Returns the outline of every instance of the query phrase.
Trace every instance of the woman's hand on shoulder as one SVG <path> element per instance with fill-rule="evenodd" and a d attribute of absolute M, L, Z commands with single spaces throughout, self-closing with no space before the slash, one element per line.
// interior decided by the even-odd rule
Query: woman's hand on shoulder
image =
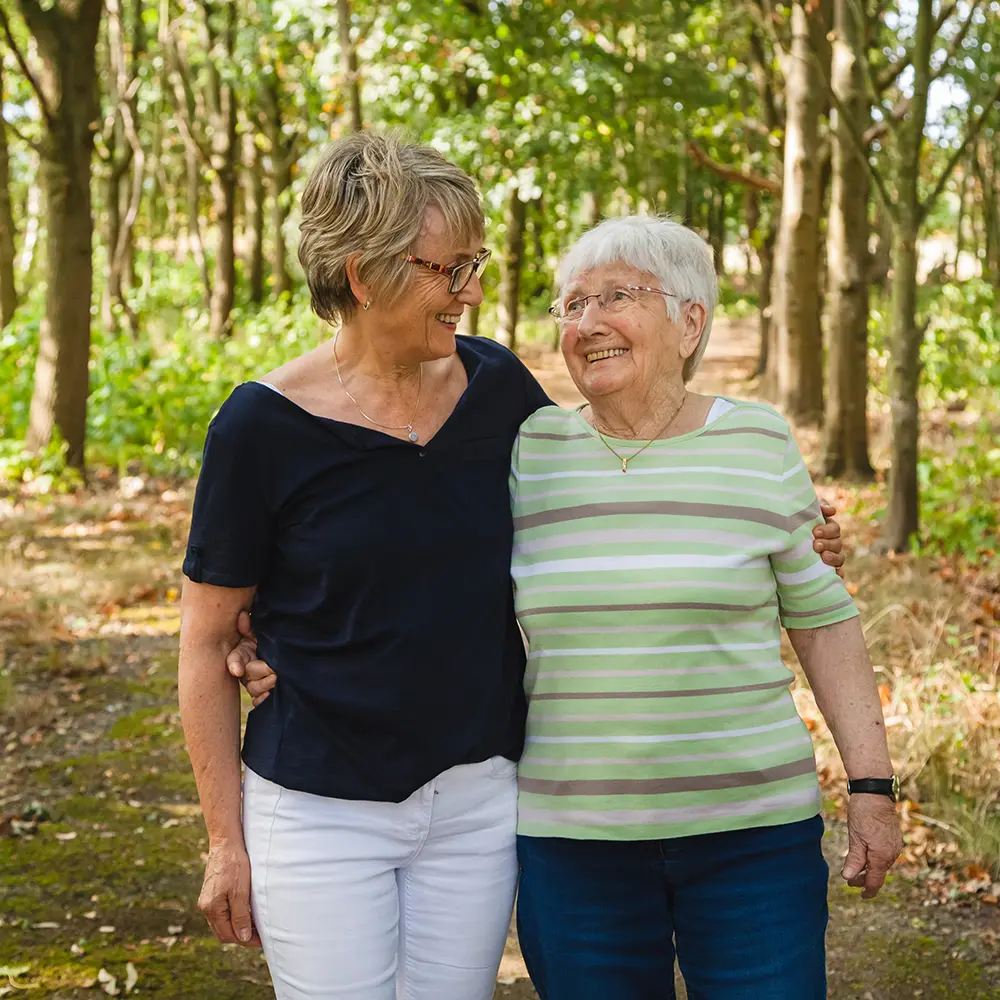
<path fill-rule="evenodd" d="M 858 793 L 850 797 L 848 808 L 849 847 L 841 874 L 850 886 L 862 889 L 862 899 L 874 898 L 884 884 L 887 873 L 899 856 L 904 845 L 900 822 L 895 803 L 888 796 Z"/>
<path fill-rule="evenodd" d="M 251 696 L 253 707 L 260 705 L 268 697 L 270 690 L 276 685 L 277 675 L 265 662 L 256 658 L 257 642 L 251 627 L 250 616 L 244 611 L 239 614 L 237 625 L 241 640 L 228 654 L 226 660 L 227 669 L 232 676 L 237 678 Z"/>
<path fill-rule="evenodd" d="M 246 947 L 261 947 L 261 941 L 253 924 L 250 901 L 251 878 L 249 857 L 243 845 L 222 844 L 210 846 L 202 888 L 197 906 L 205 916 L 213 933 L 224 944 L 236 943 Z"/>
<path fill-rule="evenodd" d="M 834 518 L 838 508 L 821 498 L 819 502 L 821 511 L 825 519 L 824 523 L 813 528 L 814 541 L 813 546 L 815 551 L 820 554 L 824 563 L 834 567 L 838 575 L 843 579 L 844 575 L 843 567 L 845 562 L 840 524 Z"/>

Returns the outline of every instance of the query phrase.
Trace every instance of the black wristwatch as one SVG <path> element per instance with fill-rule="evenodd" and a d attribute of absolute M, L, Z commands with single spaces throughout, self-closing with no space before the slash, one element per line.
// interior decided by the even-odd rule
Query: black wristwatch
<path fill-rule="evenodd" d="M 848 780 L 848 793 L 852 795 L 858 793 L 883 795 L 887 796 L 894 802 L 898 800 L 899 794 L 899 778 L 894 774 L 891 778 L 865 778 Z"/>

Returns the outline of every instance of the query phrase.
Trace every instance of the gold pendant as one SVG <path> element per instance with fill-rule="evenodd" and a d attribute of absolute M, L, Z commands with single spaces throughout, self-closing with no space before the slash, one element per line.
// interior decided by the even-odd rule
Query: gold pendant
<path fill-rule="evenodd" d="M 622 462 L 622 471 L 623 473 L 627 473 L 627 467 L 628 459 L 623 457 Z"/>

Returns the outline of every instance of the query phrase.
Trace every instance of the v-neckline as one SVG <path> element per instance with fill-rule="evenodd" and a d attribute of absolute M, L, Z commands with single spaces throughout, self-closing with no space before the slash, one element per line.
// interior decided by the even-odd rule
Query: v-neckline
<path fill-rule="evenodd" d="M 377 428 L 314 413 L 296 402 L 276 387 L 264 382 L 255 380 L 247 384 L 264 386 L 270 395 L 277 396 L 303 414 L 352 437 L 359 433 L 363 435 L 374 436 L 373 442 L 375 446 L 385 446 L 396 445 L 420 449 L 427 449 L 447 431 L 459 412 L 464 406 L 481 363 L 479 356 L 467 346 L 461 336 L 456 338 L 456 352 L 466 373 L 467 383 L 451 412 L 435 433 L 429 439 L 412 442 L 404 438 L 399 438 Z"/>

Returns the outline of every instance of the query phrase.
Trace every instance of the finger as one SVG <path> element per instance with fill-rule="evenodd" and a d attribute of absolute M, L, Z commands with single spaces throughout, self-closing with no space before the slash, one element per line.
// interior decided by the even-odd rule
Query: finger
<path fill-rule="evenodd" d="M 248 677 L 251 681 L 258 682 L 266 678 L 273 678 L 277 676 L 271 669 L 265 661 L 256 658 L 250 660 L 246 665 L 246 672 Z"/>
<path fill-rule="evenodd" d="M 883 866 L 880 864 L 876 863 L 869 865 L 862 894 L 862 898 L 869 899 L 874 898 L 882 887 L 884 885 L 888 870 L 888 866 Z"/>
<path fill-rule="evenodd" d="M 246 685 L 249 694 L 255 698 L 270 691 L 275 687 L 277 679 L 276 675 L 272 673 L 264 678 L 258 679 L 249 678 Z"/>
<path fill-rule="evenodd" d="M 269 697 L 269 692 L 266 692 L 259 696 L 255 697 L 252 701 L 252 705 L 255 709 Z"/>
<path fill-rule="evenodd" d="M 864 872 L 868 861 L 866 848 L 864 844 L 851 842 L 842 868 L 842 877 L 849 881 L 857 877 Z"/>
<path fill-rule="evenodd" d="M 829 501 L 823 498 L 818 498 L 821 512 L 826 517 L 831 517 L 837 513 L 837 507 Z"/>
<path fill-rule="evenodd" d="M 843 552 L 824 551 L 822 557 L 824 563 L 836 567 L 844 565 L 846 558 Z"/>
<path fill-rule="evenodd" d="M 245 610 L 241 610 L 238 616 L 237 623 L 238 630 L 241 636 L 248 637 L 252 637 L 251 619 L 249 613 Z"/>
<path fill-rule="evenodd" d="M 842 533 L 840 525 L 835 521 L 821 523 L 816 525 L 813 530 L 813 536 L 817 538 L 832 539 L 839 539 Z"/>
<path fill-rule="evenodd" d="M 227 655 L 226 661 L 226 665 L 230 675 L 238 679 L 243 679 L 245 675 L 244 666 L 237 650 L 234 650 Z"/>
<path fill-rule="evenodd" d="M 237 938 L 230 919 L 228 905 L 224 902 L 213 902 L 209 908 L 205 910 L 205 916 L 213 933 L 220 942 L 228 944 L 237 943 Z"/>
<path fill-rule="evenodd" d="M 249 897 L 249 886 L 241 884 L 231 893 L 229 898 L 231 923 L 236 937 L 240 944 L 250 944 L 254 934 Z"/>

